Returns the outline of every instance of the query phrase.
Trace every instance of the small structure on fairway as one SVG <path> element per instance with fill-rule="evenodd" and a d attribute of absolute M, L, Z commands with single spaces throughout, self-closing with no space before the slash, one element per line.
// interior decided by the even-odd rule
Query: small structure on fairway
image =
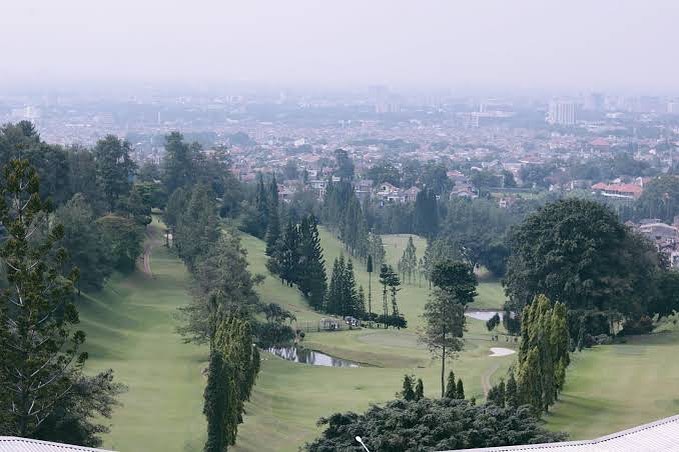
<path fill-rule="evenodd" d="M 333 331 L 340 330 L 340 323 L 338 319 L 332 318 L 320 318 L 319 323 L 318 331 Z"/>

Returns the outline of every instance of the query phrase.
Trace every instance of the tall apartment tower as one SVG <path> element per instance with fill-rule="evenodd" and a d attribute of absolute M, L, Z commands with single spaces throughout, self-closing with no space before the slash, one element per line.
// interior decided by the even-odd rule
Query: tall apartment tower
<path fill-rule="evenodd" d="M 567 125 L 575 125 L 576 121 L 576 106 L 574 102 L 570 101 L 552 101 L 549 105 L 549 112 L 547 120 L 550 124 Z"/>

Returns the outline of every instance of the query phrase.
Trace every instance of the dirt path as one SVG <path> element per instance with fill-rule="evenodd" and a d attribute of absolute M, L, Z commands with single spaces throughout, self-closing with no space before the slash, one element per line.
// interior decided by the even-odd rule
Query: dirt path
<path fill-rule="evenodd" d="M 496 362 L 483 373 L 481 377 L 481 382 L 483 390 L 484 398 L 488 393 L 492 386 L 490 380 L 491 376 L 497 371 L 501 364 L 501 362 Z"/>
<path fill-rule="evenodd" d="M 147 228 L 146 235 L 146 239 L 144 247 L 144 251 L 142 256 L 141 269 L 144 273 L 152 277 L 153 275 L 151 268 L 151 254 L 153 247 L 153 238 L 149 230 Z"/>

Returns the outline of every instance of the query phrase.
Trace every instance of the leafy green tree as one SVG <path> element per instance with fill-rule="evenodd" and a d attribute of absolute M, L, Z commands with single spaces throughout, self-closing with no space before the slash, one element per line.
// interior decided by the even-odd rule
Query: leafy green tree
<path fill-rule="evenodd" d="M 644 311 L 654 289 L 653 282 L 659 267 L 657 253 L 651 244 L 627 230 L 609 208 L 592 201 L 577 199 L 566 199 L 547 205 L 527 218 L 524 222 L 513 230 L 511 237 L 512 254 L 503 284 L 509 299 L 508 308 L 517 313 L 539 294 L 544 294 L 551 300 L 563 302 L 569 310 L 595 310 L 634 318 Z"/>
<path fill-rule="evenodd" d="M 248 263 L 245 249 L 241 245 L 239 236 L 234 231 L 227 231 L 197 259 L 192 275 L 192 300 L 190 304 L 181 308 L 183 319 L 183 324 L 178 330 L 186 342 L 194 342 L 200 344 L 208 342 L 210 338 L 210 310 L 211 302 L 216 303 L 220 309 L 226 312 L 238 311 L 243 316 L 247 315 L 251 317 L 258 311 L 260 302 L 254 286 L 259 282 L 259 278 L 252 276 L 248 269 Z"/>
<path fill-rule="evenodd" d="M 441 359 L 441 397 L 445 396 L 445 362 L 455 353 L 460 351 L 463 346 L 462 338 L 465 326 L 464 310 L 466 305 L 474 301 L 476 294 L 476 279 L 470 267 L 458 262 L 445 261 L 437 263 L 432 273 L 432 282 L 435 287 L 428 302 L 425 304 L 423 318 L 425 325 L 420 332 L 420 340 L 426 344 L 432 354 Z"/>
<path fill-rule="evenodd" d="M 658 176 L 645 184 L 643 192 L 636 205 L 637 216 L 641 218 L 658 218 L 667 223 L 671 224 L 674 220 L 675 216 L 679 215 L 679 176 L 667 174 Z"/>
<path fill-rule="evenodd" d="M 132 180 L 136 166 L 130 157 L 131 145 L 126 141 L 122 141 L 114 135 L 107 135 L 106 137 L 98 141 L 93 150 L 96 162 L 98 183 L 103 191 L 109 212 L 113 212 L 115 209 L 119 200 L 128 195 L 132 187 Z"/>
<path fill-rule="evenodd" d="M 394 400 L 378 406 L 372 406 L 364 414 L 348 413 L 336 413 L 320 420 L 318 424 L 326 427 L 321 436 L 303 448 L 310 452 L 319 452 L 356 449 L 355 436 L 360 435 L 370 450 L 399 451 L 433 451 L 493 447 L 501 444 L 505 446 L 563 441 L 567 435 L 546 430 L 527 408 L 502 408 L 492 404 L 474 405 L 469 401 L 463 400 L 423 398 L 415 401 Z M 441 422 L 452 419 L 456 422 Z M 471 434 L 474 432 L 483 432 L 483 434 Z"/>
<path fill-rule="evenodd" d="M 82 194 L 78 194 L 57 210 L 55 217 L 57 222 L 62 225 L 65 234 L 59 243 L 68 253 L 67 263 L 81 270 L 76 285 L 79 292 L 81 287 L 87 290 L 100 290 L 113 270 L 112 264 L 108 254 L 109 250 L 99 226 L 95 221 L 94 213 Z"/>
<path fill-rule="evenodd" d="M 60 271 L 67 257 L 63 248 L 55 248 L 63 237 L 63 227 L 49 222 L 50 204 L 41 200 L 38 174 L 26 160 L 12 160 L 4 167 L 0 183 L 0 222 L 6 230 L 4 239 L 0 244 L 0 260 L 6 268 L 7 287 L 0 289 L 0 350 L 0 402 L 3 433 L 7 435 L 48 439 L 61 439 L 68 436 L 87 444 L 98 443 L 97 433 L 106 431 L 106 427 L 92 423 L 92 415 L 110 416 L 110 410 L 120 386 L 112 383 L 108 391 L 100 386 L 112 380 L 83 377 L 82 369 L 88 355 L 80 350 L 85 340 L 85 332 L 72 330 L 78 322 L 78 313 L 73 301 L 73 289 L 78 273 L 76 268 L 65 278 Z M 59 421 L 67 418 L 73 422 L 67 428 Z"/>
<path fill-rule="evenodd" d="M 176 189 L 192 185 L 194 181 L 195 170 L 194 165 L 197 148 L 184 142 L 184 136 L 178 132 L 172 132 L 165 137 L 165 156 L 163 162 L 163 181 L 166 193 L 172 194 Z"/>
<path fill-rule="evenodd" d="M 372 166 L 367 172 L 365 177 L 372 180 L 374 185 L 378 185 L 385 182 L 389 183 L 397 187 L 400 187 L 400 174 L 397 168 L 392 164 L 385 161 Z"/>
<path fill-rule="evenodd" d="M 134 220 L 113 214 L 109 214 L 96 220 L 96 224 L 100 228 L 103 239 L 108 247 L 108 255 L 114 267 L 118 270 L 124 272 L 130 272 L 134 270 L 137 258 L 142 254 L 144 235 L 143 228 L 138 225 Z"/>

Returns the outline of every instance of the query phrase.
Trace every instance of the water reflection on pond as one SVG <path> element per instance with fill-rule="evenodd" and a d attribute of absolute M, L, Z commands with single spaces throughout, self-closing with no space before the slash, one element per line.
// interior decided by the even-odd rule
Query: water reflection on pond
<path fill-rule="evenodd" d="M 268 349 L 269 352 L 281 358 L 294 362 L 319 366 L 334 367 L 359 367 L 359 364 L 355 362 L 339 358 L 333 357 L 324 353 L 291 345 L 290 347 L 273 347 Z"/>

